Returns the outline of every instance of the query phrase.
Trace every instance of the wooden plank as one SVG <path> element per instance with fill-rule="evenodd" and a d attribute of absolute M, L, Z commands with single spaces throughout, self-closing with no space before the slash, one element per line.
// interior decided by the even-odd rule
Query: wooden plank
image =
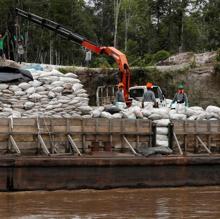
<path fill-rule="evenodd" d="M 16 142 L 13 137 L 14 136 L 10 135 L 9 138 L 12 148 L 16 151 L 17 154 L 21 154 L 20 150 L 16 143 Z"/>
<path fill-rule="evenodd" d="M 7 118 L 1 118 L 0 121 L 0 127 L 3 126 L 8 126 L 9 122 L 9 119 Z"/>
<path fill-rule="evenodd" d="M 101 133 L 101 132 L 105 133 L 105 132 L 109 133 L 109 120 L 107 119 L 103 119 L 99 120 L 101 119 L 96 119 L 96 122 L 97 126 L 96 130 L 94 129 L 96 131 Z"/>
<path fill-rule="evenodd" d="M 36 124 L 36 119 L 26 118 L 13 118 L 14 127 L 15 126 L 35 126 Z"/>
<path fill-rule="evenodd" d="M 173 136 L 174 134 L 174 138 L 176 142 L 180 155 L 183 155 L 183 153 L 180 145 L 176 135 L 174 131 Z"/>
<path fill-rule="evenodd" d="M 73 119 L 75 118 L 71 119 L 73 118 L 68 118 L 69 124 L 71 126 L 81 126 L 81 123 L 82 119 Z"/>
<path fill-rule="evenodd" d="M 25 133 L 30 134 L 35 132 L 36 134 L 37 132 L 37 128 L 34 126 L 15 126 L 14 124 L 13 133 L 17 134 L 15 133 Z"/>
<path fill-rule="evenodd" d="M 76 151 L 79 156 L 83 156 L 82 155 L 74 141 L 70 135 L 67 135 L 69 141 L 72 147 L 72 149 Z"/>
<path fill-rule="evenodd" d="M 5 133 L 9 132 L 9 129 L 8 124 L 6 125 L 0 125 L 0 133 Z"/>
<path fill-rule="evenodd" d="M 177 134 L 175 135 L 179 135 L 179 133 L 183 134 L 184 132 L 184 121 L 175 121 L 177 120 L 173 121 L 174 127 L 174 132 Z"/>
<path fill-rule="evenodd" d="M 54 133 L 55 132 L 66 133 L 66 128 L 67 128 L 65 124 L 65 126 L 61 125 L 63 126 L 59 125 L 61 126 L 52 126 L 53 128 Z"/>
<path fill-rule="evenodd" d="M 121 131 L 121 124 L 119 120 L 117 119 L 112 119 L 111 122 L 111 132 L 114 133 L 120 133 Z"/>
<path fill-rule="evenodd" d="M 57 118 L 55 119 L 51 119 L 51 124 L 49 125 L 54 126 L 66 126 L 67 122 L 66 118 Z"/>
<path fill-rule="evenodd" d="M 123 138 L 127 144 L 134 155 L 138 155 L 134 149 L 125 136 L 123 136 Z"/>
<path fill-rule="evenodd" d="M 46 155 L 50 155 L 50 153 L 45 143 L 44 142 L 44 141 L 41 135 L 39 133 L 38 135 L 38 139 L 40 143 L 41 147 L 43 151 Z"/>
<path fill-rule="evenodd" d="M 220 122 L 218 121 L 210 121 L 209 124 L 209 132 L 213 134 L 220 133 Z"/>
<path fill-rule="evenodd" d="M 201 139 L 198 135 L 197 137 L 198 141 L 199 141 L 208 153 L 211 154 L 211 151 L 209 149 Z"/>

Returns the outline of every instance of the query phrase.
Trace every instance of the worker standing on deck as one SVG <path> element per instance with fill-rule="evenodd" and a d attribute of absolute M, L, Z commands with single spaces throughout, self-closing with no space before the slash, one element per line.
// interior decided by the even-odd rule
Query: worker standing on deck
<path fill-rule="evenodd" d="M 126 106 L 124 95 L 124 89 L 123 91 L 124 85 L 123 83 L 119 83 L 118 86 L 118 91 L 116 92 L 115 103 L 116 106 L 121 109 L 125 108 Z"/>
<path fill-rule="evenodd" d="M 143 95 L 142 106 L 142 107 L 146 108 L 151 109 L 154 107 L 152 106 L 156 106 L 156 100 L 154 92 L 152 91 L 153 85 L 152 83 L 148 82 L 146 85 L 147 89 L 144 93 Z"/>
<path fill-rule="evenodd" d="M 185 113 L 186 107 L 188 107 L 188 98 L 184 90 L 184 87 L 181 83 L 178 87 L 178 90 L 174 97 L 172 102 L 171 103 L 171 107 L 172 105 L 172 104 L 176 102 L 176 112 L 179 113 Z"/>
<path fill-rule="evenodd" d="M 0 36 L 0 57 L 5 60 L 4 49 L 4 41 L 7 36 L 7 31 L 3 37 L 1 33 Z"/>
<path fill-rule="evenodd" d="M 19 40 L 18 43 L 17 47 L 18 57 L 18 61 L 21 65 L 22 59 L 23 61 L 24 49 L 22 44 L 22 40 Z"/>

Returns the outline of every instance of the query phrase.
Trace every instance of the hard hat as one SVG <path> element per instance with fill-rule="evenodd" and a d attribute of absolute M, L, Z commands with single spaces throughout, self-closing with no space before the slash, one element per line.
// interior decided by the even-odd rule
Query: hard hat
<path fill-rule="evenodd" d="M 124 85 L 121 81 L 118 85 L 119 89 L 121 87 L 124 87 Z"/>
<path fill-rule="evenodd" d="M 184 88 L 183 84 L 179 84 L 178 87 L 178 89 L 183 89 Z"/>
<path fill-rule="evenodd" d="M 146 87 L 150 89 L 154 86 L 153 85 L 151 82 L 147 82 Z"/>

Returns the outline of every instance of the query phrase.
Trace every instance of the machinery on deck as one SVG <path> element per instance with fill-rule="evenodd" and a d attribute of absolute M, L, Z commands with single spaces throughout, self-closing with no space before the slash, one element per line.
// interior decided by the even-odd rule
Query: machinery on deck
<path fill-rule="evenodd" d="M 140 91 L 143 93 L 146 88 L 144 89 L 145 86 L 139 87 L 130 87 L 130 74 L 131 74 L 128 62 L 125 54 L 113 47 L 99 46 L 92 42 L 88 40 L 84 37 L 67 29 L 61 25 L 55 22 L 45 18 L 39 16 L 29 12 L 24 11 L 20 9 L 16 8 L 16 12 L 17 16 L 20 16 L 42 27 L 44 27 L 54 32 L 62 37 L 67 40 L 69 40 L 80 45 L 89 50 L 97 54 L 105 54 L 111 57 L 115 60 L 118 65 L 119 70 L 120 74 L 120 80 L 124 85 L 124 94 L 125 100 L 128 106 L 131 105 L 133 99 L 136 99 L 138 102 L 138 97 L 134 97 L 135 93 L 140 94 Z M 107 104 L 111 103 L 114 99 L 116 90 L 117 90 L 117 86 L 113 85 L 109 85 L 107 86 L 101 86 L 97 88 L 96 95 L 96 102 L 98 106 Z M 157 105 L 160 106 L 164 101 L 164 97 L 160 88 L 160 87 L 156 86 L 154 90 L 155 96 L 159 95 L 158 102 L 161 102 Z M 130 90 L 133 96 L 129 95 Z"/>
<path fill-rule="evenodd" d="M 111 47 L 99 46 L 92 42 L 88 40 L 84 37 L 71 31 L 67 29 L 61 25 L 55 22 L 50 20 L 22 10 L 17 8 L 16 9 L 16 14 L 36 24 L 46 28 L 57 33 L 57 34 L 66 39 L 79 44 L 85 48 L 97 54 L 105 54 L 114 58 L 114 59 L 118 65 L 120 73 L 120 79 L 121 81 L 124 85 L 124 94 L 126 102 L 128 101 L 128 94 L 130 86 L 130 71 L 128 63 L 126 56 L 122 52 L 117 49 L 113 47 Z"/>

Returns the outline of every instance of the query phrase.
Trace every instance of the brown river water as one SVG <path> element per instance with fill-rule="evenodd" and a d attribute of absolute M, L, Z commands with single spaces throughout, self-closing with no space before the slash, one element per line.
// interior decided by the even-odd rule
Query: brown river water
<path fill-rule="evenodd" d="M 216 187 L 204 187 L 182 188 L 141 189 L 125 189 L 103 190 L 87 190 L 65 191 L 43 192 L 45 191 L 31 192 L 0 193 L 0 218 L 39 219 L 43 218 L 80 219 L 105 218 L 110 219 L 123 218 L 127 219 L 134 218 L 140 219 L 143 218 L 168 219 L 197 218 L 201 219 L 205 218 L 210 219 L 220 219 L 220 186 Z"/>

